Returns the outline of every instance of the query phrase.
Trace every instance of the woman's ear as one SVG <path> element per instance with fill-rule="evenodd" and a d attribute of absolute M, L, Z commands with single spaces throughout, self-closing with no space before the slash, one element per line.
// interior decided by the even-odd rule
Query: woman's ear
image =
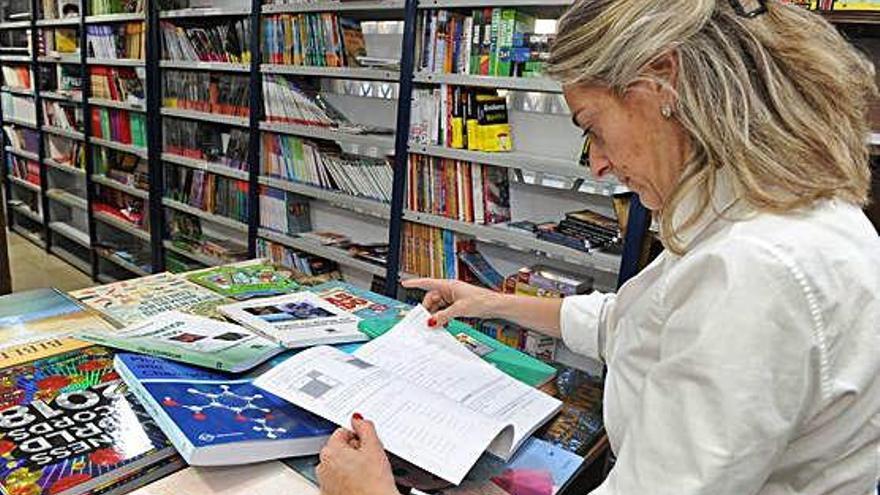
<path fill-rule="evenodd" d="M 664 52 L 647 66 L 646 74 L 656 87 L 651 89 L 662 92 L 666 89 L 675 90 L 679 73 L 679 62 L 678 53 L 673 50 L 668 50 Z"/>

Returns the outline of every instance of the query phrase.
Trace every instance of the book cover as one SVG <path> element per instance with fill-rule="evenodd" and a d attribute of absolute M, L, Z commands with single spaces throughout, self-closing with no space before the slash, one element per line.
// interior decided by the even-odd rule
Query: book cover
<path fill-rule="evenodd" d="M 187 279 L 224 296 L 239 300 L 244 300 L 259 297 L 270 297 L 299 291 L 302 287 L 294 280 L 292 271 L 282 267 L 277 267 L 268 263 L 257 263 L 247 262 L 240 264 L 212 268 L 190 274 Z"/>
<path fill-rule="evenodd" d="M 216 306 L 229 301 L 207 289 L 169 273 L 163 273 L 154 275 L 80 290 L 69 294 L 89 307 L 95 309 L 119 327 L 135 324 L 153 316 L 171 310 L 179 310 L 189 313 L 212 317 L 220 317 L 216 310 Z"/>
<path fill-rule="evenodd" d="M 360 318 L 345 311 L 309 292 L 298 293 L 222 306 L 219 307 L 220 312 L 235 321 L 288 348 L 297 348 L 323 344 L 335 344 L 362 341 L 368 338 L 357 329 Z"/>
<path fill-rule="evenodd" d="M 369 291 L 361 289 L 350 284 L 340 281 L 331 281 L 309 288 L 310 291 L 339 308 L 361 318 L 401 318 L 411 309 L 409 305 L 400 301 Z"/>
<path fill-rule="evenodd" d="M 153 317 L 146 321 L 127 327 L 112 334 L 104 333 L 79 333 L 81 339 L 128 351 L 157 356 L 206 368 L 236 372 L 244 371 L 258 365 L 283 351 L 278 345 L 240 326 L 174 311 L 170 311 Z"/>
<path fill-rule="evenodd" d="M 335 428 L 332 424 L 302 410 L 252 385 L 252 375 L 242 377 L 189 366 L 150 356 L 122 353 L 116 357 L 116 369 L 135 395 L 140 399 L 184 459 L 191 465 L 210 466 L 243 464 L 293 456 L 317 454 Z"/>
<path fill-rule="evenodd" d="M 174 455 L 174 450 L 163 434 L 113 370 L 113 352 L 99 346 L 46 356 L 0 369 L 3 403 L 0 421 L 0 450 L 4 459 L 0 466 L 0 491 L 11 494 L 52 495 L 72 495 L 85 493 L 126 476 L 144 467 Z"/>
<path fill-rule="evenodd" d="M 482 254 L 476 251 L 463 251 L 458 253 L 458 257 L 477 278 L 483 284 L 487 287 L 500 292 L 503 284 L 503 277 L 488 261 Z"/>
<path fill-rule="evenodd" d="M 74 300 L 56 289 L 38 289 L 11 294 L 0 297 L 0 348 L 13 344 L 34 341 L 71 334 L 77 330 L 107 331 L 113 327 L 98 316 L 84 308 Z"/>

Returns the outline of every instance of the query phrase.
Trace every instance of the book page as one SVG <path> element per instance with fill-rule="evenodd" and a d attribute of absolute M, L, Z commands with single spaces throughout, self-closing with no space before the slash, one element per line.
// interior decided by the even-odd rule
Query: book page
<path fill-rule="evenodd" d="M 506 460 L 531 433 L 559 410 L 561 401 L 508 376 L 469 351 L 446 331 L 430 329 L 426 324 L 430 314 L 420 305 L 409 313 L 406 318 L 382 336 L 369 342 L 356 351 L 354 355 L 424 388 L 442 394 L 451 400 L 486 416 L 514 426 L 513 446 L 494 443 L 489 451 Z"/>
<path fill-rule="evenodd" d="M 469 410 L 443 396 L 420 388 L 375 365 L 331 347 L 320 346 L 308 349 L 290 358 L 255 380 L 254 385 L 339 425 L 349 428 L 352 414 L 358 412 L 375 423 L 379 437 L 388 451 L 452 483 L 459 483 L 491 442 L 505 430 L 505 425 Z"/>

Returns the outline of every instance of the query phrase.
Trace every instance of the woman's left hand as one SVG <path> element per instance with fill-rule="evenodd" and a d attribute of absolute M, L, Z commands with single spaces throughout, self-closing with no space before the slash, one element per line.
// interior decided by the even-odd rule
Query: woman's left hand
<path fill-rule="evenodd" d="M 352 418 L 352 431 L 341 428 L 336 430 L 320 453 L 320 463 L 317 467 L 317 474 L 322 495 L 398 495 L 388 458 L 372 423 L 355 414 Z"/>

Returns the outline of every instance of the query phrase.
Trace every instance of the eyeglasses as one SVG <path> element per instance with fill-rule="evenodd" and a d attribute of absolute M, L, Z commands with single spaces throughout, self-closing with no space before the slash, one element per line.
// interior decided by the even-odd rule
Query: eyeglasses
<path fill-rule="evenodd" d="M 591 143 L 591 135 L 588 134 L 585 139 L 582 148 L 579 160 L 578 162 L 580 166 L 589 167 L 589 158 Z"/>
<path fill-rule="evenodd" d="M 753 18 L 768 12 L 766 0 L 746 0 L 746 3 L 756 4 L 758 5 L 748 11 L 741 0 L 729 0 L 732 7 L 738 16 L 748 18 Z"/>

